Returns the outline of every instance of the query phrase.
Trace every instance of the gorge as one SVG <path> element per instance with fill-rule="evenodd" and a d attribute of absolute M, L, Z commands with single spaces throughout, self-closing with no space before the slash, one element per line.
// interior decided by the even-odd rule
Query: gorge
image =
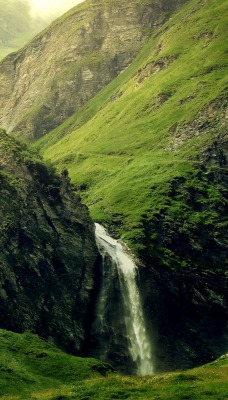
<path fill-rule="evenodd" d="M 227 155 L 227 78 L 226 3 L 221 0 L 164 1 L 160 0 L 87 0 L 55 21 L 22 49 L 6 57 L 0 64 L 0 124 L 4 129 L 0 131 L 0 224 L 1 232 L 0 255 L 0 328 L 18 332 L 31 331 L 58 347 L 76 355 L 101 357 L 122 372 L 141 374 L 190 368 L 209 362 L 227 352 Z M 137 263 L 137 271 L 129 257 L 123 267 L 122 259 L 127 257 L 126 248 L 130 249 Z M 97 245 L 93 220 L 103 225 L 113 240 L 97 224 Z M 130 277 L 123 291 L 124 272 Z M 107 252 L 117 261 L 117 265 L 107 256 Z"/>

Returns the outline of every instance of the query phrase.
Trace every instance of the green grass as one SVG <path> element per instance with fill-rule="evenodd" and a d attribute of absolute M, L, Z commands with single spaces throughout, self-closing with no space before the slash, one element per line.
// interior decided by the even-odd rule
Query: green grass
<path fill-rule="evenodd" d="M 109 400 L 113 399 L 150 400 L 160 399 L 165 400 L 197 400 L 201 399 L 210 400 L 225 400 L 227 392 L 228 368 L 227 358 L 225 356 L 209 364 L 192 370 L 158 374 L 152 376 L 136 377 L 124 376 L 111 372 L 109 367 L 94 359 L 80 358 L 69 355 L 54 347 L 28 332 L 21 334 L 0 330 L 0 342 L 1 346 L 0 361 L 0 400 L 25 400 L 29 399 L 38 400 L 65 400 L 69 399 L 86 400 Z"/>
<path fill-rule="evenodd" d="M 0 362 L 0 398 L 5 395 L 17 395 L 17 398 L 25 399 L 30 398 L 31 392 L 59 388 L 64 385 L 71 385 L 76 381 L 78 382 L 88 378 L 96 378 L 109 372 L 109 367 L 94 359 L 90 359 L 75 357 L 67 354 L 36 336 L 29 333 L 19 334 L 13 333 L 8 331 L 0 330 L 0 341 L 1 345 Z"/>
<path fill-rule="evenodd" d="M 10 1 L 6 0 L 0 0 L 0 38 L 1 42 L 0 51 L 0 60 L 2 59 L 10 53 L 16 51 L 26 44 L 29 41 L 49 23 L 49 19 L 45 16 L 44 18 L 38 17 L 36 19 L 32 19 L 29 12 L 30 8 L 26 2 L 22 2 L 19 0 Z"/>
<path fill-rule="evenodd" d="M 224 89 L 227 83 L 226 64 L 226 32 L 225 27 L 227 6 L 226 2 L 213 0 L 202 3 L 195 0 L 189 2 L 166 22 L 147 43 L 131 66 L 62 125 L 44 137 L 35 144 L 42 152 L 45 158 L 55 163 L 60 169 L 67 166 L 73 183 L 80 188 L 86 188 L 81 193 L 91 212 L 93 219 L 108 225 L 117 225 L 116 234 L 120 235 L 136 251 L 143 247 L 141 238 L 143 237 L 142 223 L 143 215 L 157 211 L 167 203 L 166 192 L 172 180 L 182 176 L 186 177 L 198 169 L 196 157 L 206 149 L 223 134 L 218 115 L 205 111 L 210 103 L 218 97 L 224 97 Z M 209 127 L 191 135 L 191 122 L 198 118 L 204 121 L 209 120 Z M 185 130 L 190 133 L 184 134 Z"/>

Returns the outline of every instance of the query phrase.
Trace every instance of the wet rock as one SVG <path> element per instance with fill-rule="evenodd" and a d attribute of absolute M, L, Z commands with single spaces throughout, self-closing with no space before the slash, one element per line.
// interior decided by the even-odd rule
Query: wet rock
<path fill-rule="evenodd" d="M 81 353 L 84 344 L 86 319 L 91 299 L 91 293 L 94 282 L 94 267 L 97 255 L 97 249 L 94 237 L 94 226 L 87 209 L 72 192 L 68 176 L 58 177 L 51 167 L 46 167 L 36 154 L 30 153 L 25 145 L 14 140 L 1 131 L 0 136 L 0 224 L 1 232 L 0 255 L 0 328 L 8 329 L 19 332 L 29 330 L 72 352 Z"/>

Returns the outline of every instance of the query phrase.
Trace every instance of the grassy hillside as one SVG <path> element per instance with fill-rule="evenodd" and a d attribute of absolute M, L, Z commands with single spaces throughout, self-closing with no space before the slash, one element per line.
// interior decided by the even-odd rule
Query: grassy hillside
<path fill-rule="evenodd" d="M 46 158 L 52 161 L 61 168 L 67 167 L 73 182 L 80 190 L 85 202 L 89 205 L 94 220 L 109 225 L 116 234 L 121 236 L 139 254 L 143 254 L 170 266 L 185 266 L 192 263 L 192 258 L 184 262 L 185 255 L 175 254 L 174 245 L 171 241 L 174 234 L 182 229 L 183 242 L 187 240 L 192 252 L 203 254 L 209 241 L 193 245 L 189 237 L 209 231 L 215 226 L 218 233 L 218 242 L 222 238 L 225 227 L 222 215 L 226 205 L 224 183 L 226 137 L 225 120 L 225 92 L 227 81 L 226 61 L 227 55 L 226 28 L 227 3 L 220 0 L 212 0 L 204 1 L 192 0 L 164 24 L 151 38 L 132 65 L 73 116 L 62 125 L 41 139 L 37 144 Z M 166 220 L 165 233 L 170 239 L 170 243 L 161 242 L 158 219 Z M 223 269 L 223 257 L 214 263 Z"/>
<path fill-rule="evenodd" d="M 27 43 L 31 39 L 49 23 L 49 19 L 43 19 L 40 17 L 35 18 L 31 18 L 29 7 L 27 3 L 19 0 L 0 0 L 0 59 L 4 58 L 8 54 L 17 50 Z"/>
<path fill-rule="evenodd" d="M 18 334 L 7 331 L 0 330 L 1 353 L 0 358 L 0 399 L 9 400 L 29 399 L 44 400 L 68 400 L 72 399 L 83 400 L 113 399 L 146 400 L 160 399 L 165 400 L 201 399 L 210 400 L 225 400 L 226 396 L 228 364 L 225 356 L 205 366 L 191 370 L 144 377 L 136 377 L 120 376 L 112 372 L 108 366 L 94 359 L 82 359 L 67 354 L 45 342 L 30 333 Z"/>
<path fill-rule="evenodd" d="M 151 31 L 168 19 L 174 9 L 187 0 L 159 0 L 159 5 L 152 0 L 134 0 L 130 1 L 108 0 L 88 0 L 78 5 L 56 20 L 19 51 L 11 55 L 0 63 L 1 94 L 0 99 L 0 125 L 8 131 L 25 140 L 32 141 L 36 140 L 58 126 L 93 97 L 125 69 L 132 61 L 142 47 Z M 11 85 L 15 81 L 18 85 Z"/>
<path fill-rule="evenodd" d="M 36 398 L 36 392 L 40 393 L 37 398 L 56 398 L 50 394 L 58 393 L 63 390 L 65 385 L 69 387 L 75 383 L 90 378 L 97 378 L 110 372 L 111 368 L 94 359 L 85 359 L 72 356 L 65 353 L 59 349 L 47 343 L 38 337 L 29 333 L 19 334 L 13 333 L 9 331 L 0 330 L 0 341 L 1 345 L 0 362 L 0 399 L 5 398 L 4 395 L 7 395 L 7 399 L 31 399 L 31 392 Z"/>

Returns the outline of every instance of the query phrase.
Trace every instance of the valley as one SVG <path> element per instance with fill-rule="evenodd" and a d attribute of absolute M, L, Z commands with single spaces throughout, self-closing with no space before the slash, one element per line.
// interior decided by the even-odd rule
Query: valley
<path fill-rule="evenodd" d="M 2 240 L 1 245 L 0 296 L 2 337 L 11 340 L 10 331 L 20 334 L 14 341 L 23 341 L 27 334 L 32 347 L 47 346 L 35 334 L 68 353 L 85 358 L 95 356 L 103 361 L 87 361 L 86 372 L 77 383 L 59 378 L 55 390 L 55 377 L 34 376 L 33 363 L 49 349 L 35 353 L 20 353 L 11 361 L 26 375 L 21 385 L 27 398 L 74 399 L 122 398 L 137 399 L 225 399 L 225 371 L 228 358 L 218 358 L 227 353 L 227 156 L 227 42 L 226 38 L 227 4 L 221 0 L 179 0 L 175 1 L 155 0 L 132 1 L 106 0 L 86 0 L 59 18 L 18 51 L 8 55 L 0 64 L 0 173 L 1 191 L 0 204 Z M 113 323 L 122 328 L 122 316 L 127 321 L 131 311 L 123 311 L 124 298 L 117 303 L 122 290 L 119 266 L 113 267 L 112 260 L 102 265 L 102 252 L 95 240 L 95 223 L 103 225 L 114 242 L 124 245 L 136 265 L 136 290 L 139 294 L 146 335 L 152 351 L 154 377 L 128 377 L 114 374 L 112 369 L 131 374 L 135 372 L 134 356 L 125 333 L 111 335 Z M 101 337 L 94 327 L 105 274 L 110 292 L 103 307 Z M 9 371 L 3 366 L 5 387 L 10 375 L 18 376 L 14 368 Z M 20 398 L 12 383 L 12 391 L 7 392 L 7 400 Z M 40 387 L 45 377 L 45 391 Z M 71 371 L 80 369 L 75 363 Z"/>

